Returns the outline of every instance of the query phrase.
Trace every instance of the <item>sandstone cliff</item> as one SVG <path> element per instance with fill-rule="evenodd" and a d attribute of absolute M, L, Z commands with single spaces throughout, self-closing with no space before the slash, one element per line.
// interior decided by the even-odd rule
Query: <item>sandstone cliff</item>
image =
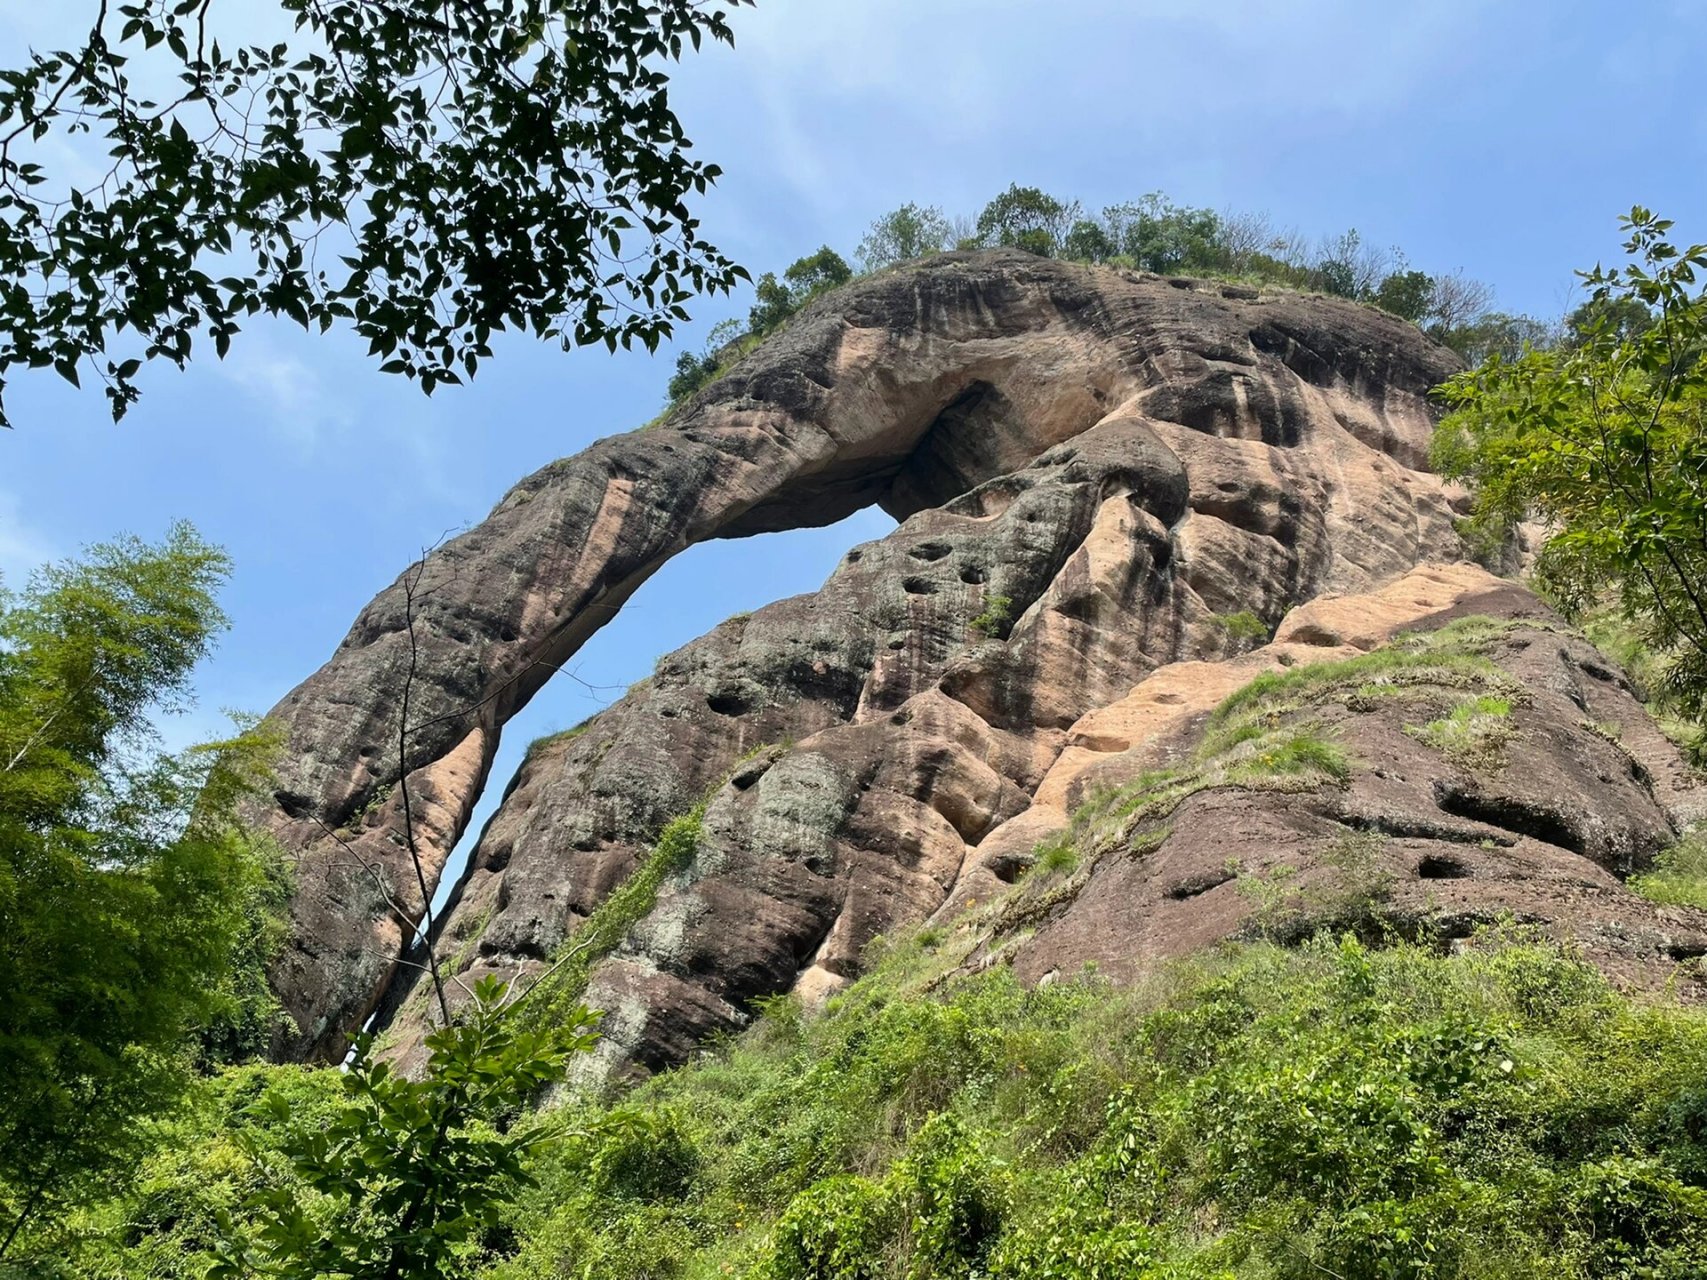
<path fill-rule="evenodd" d="M 1116 972 L 1253 927 L 1298 927 L 1338 911 L 1453 936 L 1506 913 L 1571 937 L 1631 981 L 1655 981 L 1707 948 L 1697 915 L 1652 907 L 1620 886 L 1691 816 L 1691 777 L 1614 669 L 1520 589 L 1455 561 L 1454 493 L 1424 467 L 1433 421 L 1426 393 L 1456 361 L 1403 322 L 1344 302 L 1080 267 L 1008 252 L 945 256 L 853 284 L 820 301 L 663 425 L 609 440 L 523 480 L 479 525 L 373 600 L 330 661 L 275 709 L 292 748 L 269 820 L 299 861 L 291 941 L 274 983 L 302 1030 L 280 1055 L 332 1057 L 380 1000 L 406 1055 L 427 1018 L 398 963 L 399 913 L 419 913 L 422 889 L 402 847 L 398 727 L 404 724 L 411 814 L 429 893 L 483 786 L 502 725 L 659 564 L 695 541 L 829 522 L 875 502 L 902 522 L 890 537 L 852 550 L 821 590 L 729 621 L 661 662 L 655 677 L 582 727 L 532 750 L 479 843 L 441 927 L 442 949 L 461 970 L 537 976 L 639 864 L 668 819 L 707 801 L 698 847 L 593 972 L 586 999 L 608 1010 L 603 1066 L 653 1068 L 679 1060 L 707 1033 L 739 1025 L 755 997 L 791 990 L 816 999 L 850 978 L 872 936 L 928 920 L 987 933 L 986 956 L 1038 981 L 1092 962 Z M 1235 742 L 1216 706 L 1261 673 L 1350 658 L 1350 667 L 1251 708 Z M 1469 614 L 1504 620 L 1447 629 L 1436 647 L 1406 638 L 1392 661 L 1355 656 Z M 1028 872 L 1037 848 L 1071 843 L 1055 867 Z M 1505 722 L 1459 731 L 1428 726 L 1480 714 Z"/>

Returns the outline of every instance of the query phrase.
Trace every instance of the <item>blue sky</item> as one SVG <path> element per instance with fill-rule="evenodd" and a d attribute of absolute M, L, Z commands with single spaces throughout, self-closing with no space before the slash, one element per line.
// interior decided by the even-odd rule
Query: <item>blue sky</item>
<path fill-rule="evenodd" d="M 692 57 L 675 76 L 677 108 L 700 152 L 727 172 L 701 210 L 710 237 L 757 274 L 827 243 L 850 255 L 871 218 L 910 199 L 970 214 L 1015 179 L 1095 207 L 1161 189 L 1178 202 L 1259 211 L 1314 238 L 1353 227 L 1429 271 L 1461 269 L 1494 285 L 1501 308 L 1557 315 L 1571 297 L 1571 268 L 1618 256 L 1617 214 L 1639 201 L 1678 219 L 1680 235 L 1707 240 L 1707 104 L 1697 67 L 1707 43 L 1707 6 L 1692 0 L 1589 2 L 1292 0 L 767 0 L 736 15 L 737 46 Z M 147 373 L 142 402 L 115 428 L 97 391 L 79 395 L 50 377 L 23 377 L 8 393 L 16 429 L 0 436 L 0 574 L 13 583 L 34 564 L 122 531 L 152 536 L 181 516 L 232 551 L 238 569 L 225 598 L 234 627 L 200 677 L 203 712 L 171 731 L 180 740 L 214 728 L 220 706 L 263 711 L 327 657 L 362 604 L 428 542 L 480 519 L 507 486 L 533 468 L 655 415 L 673 359 L 506 342 L 472 385 L 424 399 L 404 381 L 379 374 L 353 339 L 258 323 L 237 340 L 228 359 Z M 701 546 L 660 572 L 583 652 L 576 669 L 587 683 L 616 691 L 650 672 L 654 659 L 731 614 L 818 585 L 846 547 L 889 527 L 868 512 L 832 529 Z M 611 696 L 560 679 L 513 724 L 495 773 L 495 795 L 530 737 L 575 723 Z M 92 0 L 0 7 L 0 65 L 15 65 L 25 45 L 65 42 L 93 11 Z M 695 348 L 711 323 L 747 308 L 740 298 L 707 300 L 680 339 Z M 269 0 L 221 0 L 232 22 L 277 25 Z"/>

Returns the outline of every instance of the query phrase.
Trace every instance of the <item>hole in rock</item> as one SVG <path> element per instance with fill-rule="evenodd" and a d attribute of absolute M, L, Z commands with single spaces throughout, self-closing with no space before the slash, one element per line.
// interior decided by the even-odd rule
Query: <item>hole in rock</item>
<path fill-rule="evenodd" d="M 745 714 L 750 708 L 748 702 L 737 694 L 715 694 L 707 697 L 706 701 L 709 709 L 718 714 L 728 716 L 739 716 Z"/>
<path fill-rule="evenodd" d="M 959 575 L 961 582 L 971 585 L 980 585 L 986 581 L 986 576 L 983 570 L 975 566 L 968 565 L 961 568 Z"/>
<path fill-rule="evenodd" d="M 1435 783 L 1435 801 L 1441 810 L 1454 816 L 1480 822 L 1581 854 L 1586 853 L 1582 837 L 1565 816 L 1541 805 L 1510 796 L 1488 795 L 1442 780 Z"/>
<path fill-rule="evenodd" d="M 1470 878 L 1473 874 L 1468 866 L 1456 859 L 1440 855 L 1428 855 L 1421 859 L 1417 868 L 1418 878 L 1440 880 L 1447 879 Z"/>
<path fill-rule="evenodd" d="M 1217 868 L 1186 877 L 1166 890 L 1166 897 L 1176 901 L 1183 901 L 1199 896 L 1236 879 L 1235 873 L 1222 868 Z"/>
<path fill-rule="evenodd" d="M 928 595 L 935 594 L 939 589 L 939 585 L 933 580 L 916 576 L 904 579 L 902 583 L 903 590 L 908 594 L 917 595 Z"/>
<path fill-rule="evenodd" d="M 948 543 L 936 541 L 919 544 L 908 551 L 910 557 L 921 561 L 932 562 L 942 559 L 950 553 L 952 548 Z"/>
<path fill-rule="evenodd" d="M 530 744 L 540 738 L 568 731 L 621 699 L 630 687 L 652 676 L 656 660 L 709 632 L 734 614 L 754 611 L 777 600 L 819 589 L 841 561 L 858 562 L 862 553 L 849 545 L 882 538 L 896 528 L 895 520 L 871 506 L 833 525 L 704 542 L 688 548 L 658 569 L 505 726 L 488 778 L 458 845 L 448 860 L 434 899 L 434 914 L 442 916 L 482 832 L 520 769 Z M 299 813 L 307 812 L 307 801 L 292 796 Z"/>

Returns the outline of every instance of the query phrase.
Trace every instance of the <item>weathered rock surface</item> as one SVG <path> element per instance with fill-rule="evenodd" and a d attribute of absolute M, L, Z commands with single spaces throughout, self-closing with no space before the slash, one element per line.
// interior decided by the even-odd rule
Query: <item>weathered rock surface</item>
<path fill-rule="evenodd" d="M 1452 561 L 1454 492 L 1423 468 L 1433 421 L 1426 396 L 1455 360 L 1401 321 L 1338 301 L 1097 270 L 1001 252 L 943 257 L 856 283 L 820 301 L 664 425 L 602 442 L 521 482 L 479 526 L 375 598 L 329 663 L 276 709 L 293 749 L 270 821 L 299 859 L 292 945 L 274 981 L 303 1034 L 277 1047 L 282 1056 L 333 1056 L 380 999 L 406 1057 L 426 1018 L 398 963 L 399 918 L 419 913 L 422 893 L 402 840 L 398 726 L 406 723 L 411 817 L 429 893 L 481 789 L 503 723 L 661 562 L 696 540 L 828 522 L 875 501 L 903 522 L 890 537 L 852 550 L 822 589 L 729 621 L 661 662 L 655 676 L 577 731 L 535 746 L 484 834 L 442 924 L 441 949 L 461 971 L 538 975 L 641 860 L 666 820 L 709 798 L 698 853 L 595 972 L 586 998 L 607 1011 L 602 1066 L 652 1068 L 680 1059 L 706 1033 L 740 1024 L 752 998 L 792 989 L 817 998 L 849 980 L 873 935 L 935 917 L 971 924 L 1098 781 L 1128 779 L 1159 752 L 1184 751 L 1210 708 L 1265 667 L 1362 651 L 1401 630 L 1465 612 L 1544 618 L 1524 591 Z M 1442 841 L 1467 874 L 1431 878 L 1431 897 L 1390 896 L 1397 919 L 1441 909 L 1479 920 L 1506 908 L 1573 936 L 1619 928 L 1634 942 L 1602 951 L 1633 972 L 1690 949 L 1699 923 L 1663 916 L 1618 887 L 1684 816 L 1691 778 L 1609 666 L 1580 641 L 1537 629 L 1510 669 L 1548 690 L 1522 709 L 1522 797 L 1453 771 L 1387 715 L 1324 710 L 1358 764 L 1350 783 L 1314 794 L 1204 792 L 1187 800 L 1166 843 L 1143 860 L 1093 859 L 1035 917 L 1036 935 L 1001 952 L 1032 978 L 1094 960 L 1114 969 L 1249 927 L 1230 885 L 1177 894 L 1239 857 L 1258 875 L 1291 849 L 1300 863 L 1350 830 L 1386 832 L 1382 856 L 1416 869 Z M 1515 831 L 1492 820 L 1526 805 L 1565 824 Z M 1247 655 L 1252 618 L 1281 633 Z M 1381 826 L 1387 812 L 1417 818 L 1412 835 Z M 1617 745 L 1576 721 L 1623 725 Z"/>
<path fill-rule="evenodd" d="M 1225 663 L 1175 663 L 1141 682 L 1129 696 L 1081 720 L 1019 832 L 995 831 L 938 918 L 990 933 L 986 961 L 997 954 L 1031 982 L 1093 966 L 1116 979 L 1134 976 L 1158 960 L 1257 931 L 1296 936 L 1326 924 L 1351 924 L 1449 941 L 1501 922 L 1534 928 L 1572 944 L 1627 986 L 1651 986 L 1674 980 L 1698 996 L 1707 978 L 1696 960 L 1707 953 L 1707 912 L 1655 906 L 1623 888 L 1623 880 L 1702 816 L 1707 797 L 1671 743 L 1658 733 L 1624 676 L 1529 593 L 1469 565 L 1423 566 L 1382 591 L 1306 604 L 1287 617 L 1273 643 Z M 1005 929 L 967 910 L 1014 878 L 1001 859 L 1028 866 L 1035 841 L 1067 826 L 1068 808 L 1189 759 L 1215 706 L 1261 673 L 1355 657 L 1409 632 L 1427 632 L 1467 616 L 1508 620 L 1481 645 L 1481 654 L 1509 678 L 1511 708 L 1495 748 L 1460 759 L 1432 744 L 1420 729 L 1471 694 L 1420 685 L 1403 697 L 1360 695 L 1355 679 L 1282 719 L 1305 722 L 1345 750 L 1350 778 L 1297 793 L 1254 786 L 1200 790 L 1168 813 L 1121 829 L 1067 879 L 1042 877 L 1002 904 Z"/>

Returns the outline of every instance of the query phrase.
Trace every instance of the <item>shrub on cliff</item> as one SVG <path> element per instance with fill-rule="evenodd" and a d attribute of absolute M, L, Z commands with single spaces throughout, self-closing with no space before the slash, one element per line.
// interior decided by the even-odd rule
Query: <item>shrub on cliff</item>
<path fill-rule="evenodd" d="M 1628 265 L 1581 273 L 1591 297 L 1571 341 L 1553 350 L 1494 351 L 1480 367 L 1449 382 L 1441 392 L 1452 410 L 1435 437 L 1433 459 L 1442 474 L 1469 482 L 1476 493 L 1471 533 L 1496 540 L 1526 518 L 1544 522 L 1550 532 L 1537 562 L 1536 575 L 1567 613 L 1576 617 L 1602 603 L 1610 589 L 1650 650 L 1664 658 L 1657 668 L 1668 699 L 1698 721 L 1707 713 L 1707 494 L 1699 482 L 1707 457 L 1707 298 L 1696 273 L 1707 270 L 1707 245 L 1675 246 L 1668 237 L 1672 224 L 1639 207 L 1626 217 Z"/>
<path fill-rule="evenodd" d="M 905 1276 L 1092 1277 L 1344 1276 L 1351 1280 L 1492 1275 L 1572 1280 L 1611 1275 L 1687 1278 L 1707 1247 L 1707 1015 L 1621 996 L 1571 954 L 1518 934 L 1486 936 L 1457 956 L 1405 944 L 1381 951 L 1324 936 L 1295 950 L 1253 943 L 1175 966 L 1146 987 L 1122 992 L 1090 976 L 1026 991 L 1003 968 L 944 982 L 964 960 L 973 935 L 951 930 L 931 947 L 903 942 L 816 1019 L 773 1001 L 748 1034 L 640 1087 L 622 1106 L 631 1119 L 607 1133 L 596 1102 L 570 1113 L 588 1141 L 559 1147 L 535 1168 L 540 1182 L 505 1218 L 521 1251 L 491 1269 L 493 1279 L 548 1274 L 834 1280 Z M 609 1143 L 629 1151 L 636 1117 L 654 1115 L 693 1153 L 671 1196 L 641 1198 L 598 1191 L 592 1174 Z"/>

